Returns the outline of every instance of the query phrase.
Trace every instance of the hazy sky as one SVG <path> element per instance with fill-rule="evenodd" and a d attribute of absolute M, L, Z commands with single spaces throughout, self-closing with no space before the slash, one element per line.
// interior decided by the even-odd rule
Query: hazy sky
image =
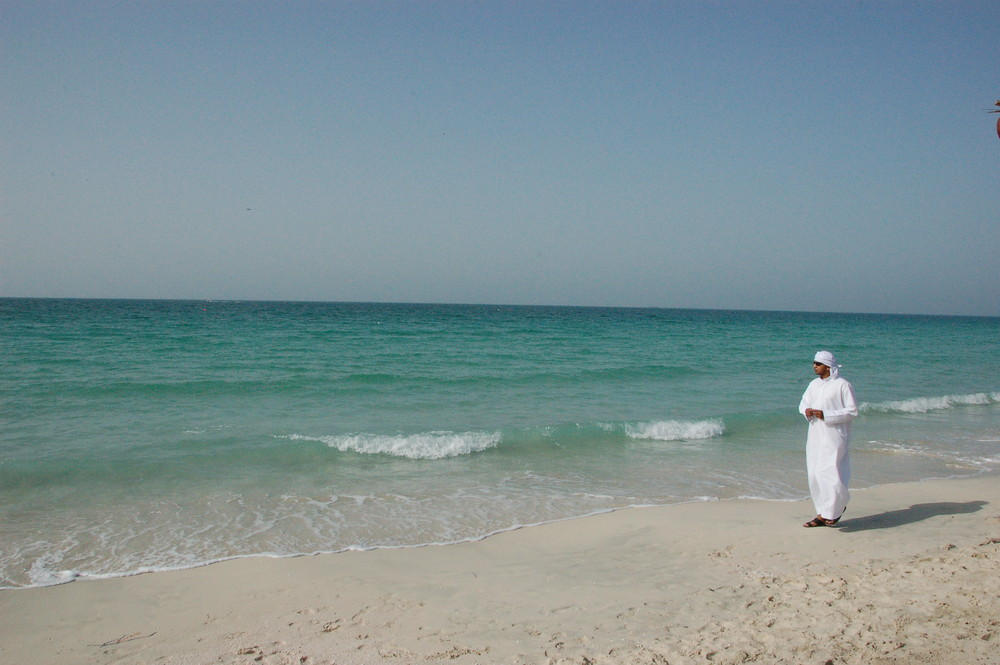
<path fill-rule="evenodd" d="M 0 296 L 191 298 L 600 305 L 1000 315 L 1000 144 L 989 109 L 1000 94 L 1000 2 L 921 2 L 508 2 L 225 2 L 63 2 L 10 0 L 0 6 Z"/>

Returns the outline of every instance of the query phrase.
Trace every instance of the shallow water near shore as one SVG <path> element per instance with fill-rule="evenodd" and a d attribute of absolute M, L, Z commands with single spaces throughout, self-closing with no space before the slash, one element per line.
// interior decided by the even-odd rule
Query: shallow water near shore
<path fill-rule="evenodd" d="M 804 426 L 795 408 L 811 374 L 812 354 L 823 347 L 836 353 L 863 406 L 853 433 L 854 486 L 1000 472 L 1000 319 L 984 318 L 638 309 L 374 304 L 0 299 L 0 488 L 0 586 L 17 587 L 196 565 L 226 558 L 419 545 L 479 538 L 497 531 L 624 507 L 750 496 L 778 500 L 804 498 Z"/>

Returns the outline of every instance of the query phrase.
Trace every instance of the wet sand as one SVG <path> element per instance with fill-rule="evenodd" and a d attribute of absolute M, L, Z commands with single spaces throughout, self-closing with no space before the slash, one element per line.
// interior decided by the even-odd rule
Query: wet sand
<path fill-rule="evenodd" d="M 883 486 L 855 492 L 848 513 L 837 528 L 801 528 L 813 513 L 810 502 L 729 501 L 634 509 L 517 530 L 472 543 L 279 559 L 242 559 L 189 570 L 71 583 L 55 587 L 0 591 L 0 664 L 252 664 L 519 663 L 627 664 L 748 663 L 955 664 L 1000 663 L 1000 478 L 992 476 Z"/>

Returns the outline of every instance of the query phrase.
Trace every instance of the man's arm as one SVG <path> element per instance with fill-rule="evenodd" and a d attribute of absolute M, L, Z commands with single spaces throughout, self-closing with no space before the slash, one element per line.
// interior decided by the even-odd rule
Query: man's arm
<path fill-rule="evenodd" d="M 808 407 L 809 401 L 809 389 L 808 386 L 802 397 L 798 408 L 799 412 L 808 419 L 812 418 L 811 412 L 814 410 Z"/>
<path fill-rule="evenodd" d="M 848 422 L 859 414 L 853 387 L 848 381 L 842 381 L 840 392 L 840 396 L 841 408 L 835 409 L 828 409 L 822 418 L 828 424 L 837 424 Z"/>

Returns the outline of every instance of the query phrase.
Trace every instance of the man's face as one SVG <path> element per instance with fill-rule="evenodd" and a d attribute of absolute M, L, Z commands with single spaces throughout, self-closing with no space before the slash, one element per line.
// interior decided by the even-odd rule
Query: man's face
<path fill-rule="evenodd" d="M 823 378 L 829 375 L 830 371 L 829 367 L 817 361 L 813 361 L 813 367 L 815 374 Z"/>

